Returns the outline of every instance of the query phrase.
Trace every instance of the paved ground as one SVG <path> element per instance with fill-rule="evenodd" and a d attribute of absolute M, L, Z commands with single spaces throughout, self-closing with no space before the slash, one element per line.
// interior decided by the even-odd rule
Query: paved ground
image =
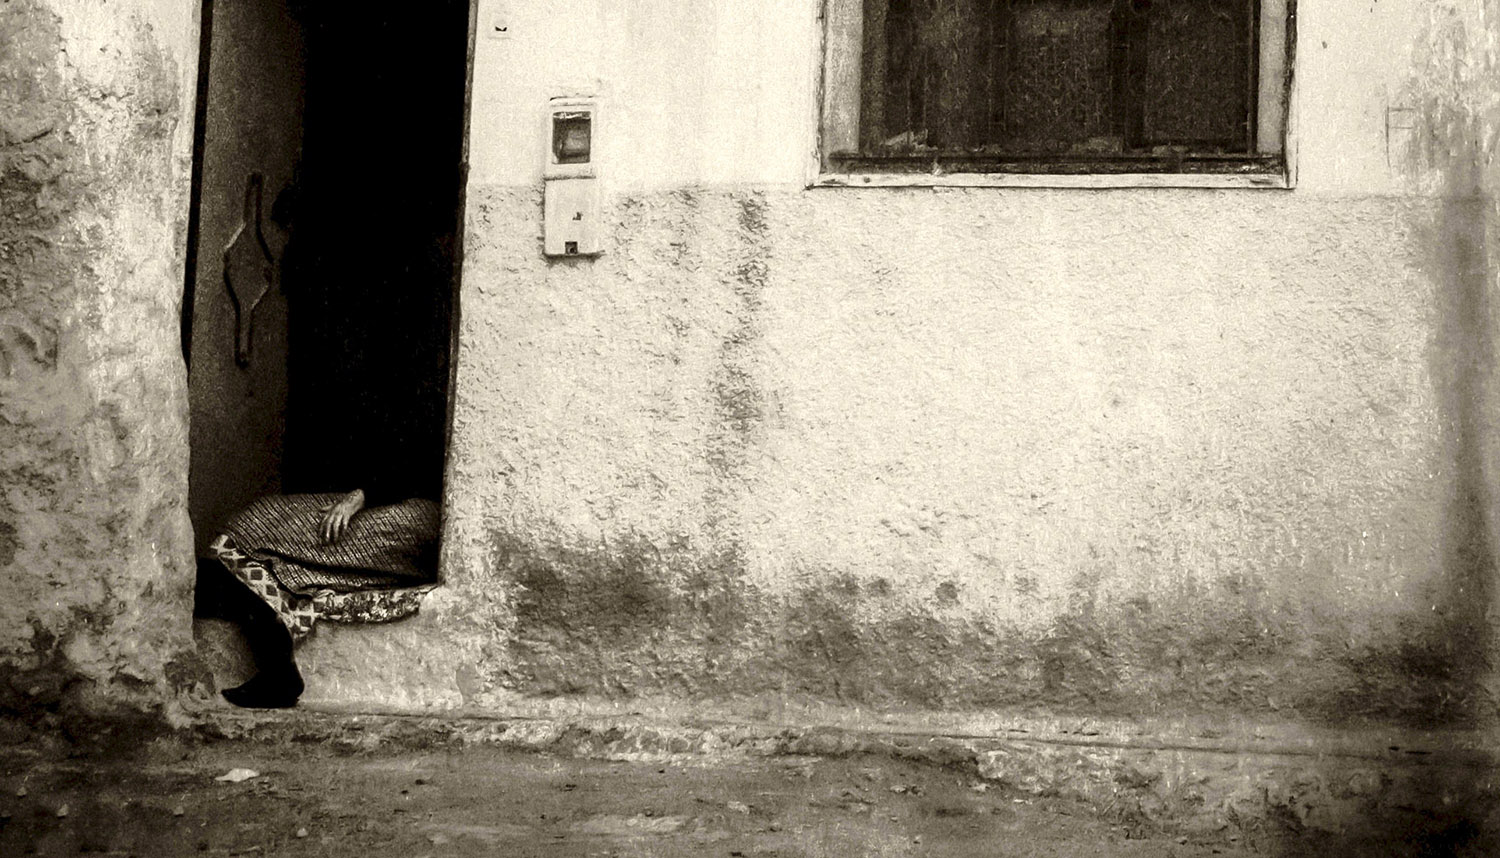
<path fill-rule="evenodd" d="M 99 853 L 120 855 L 454 856 L 720 856 L 724 858 L 826 856 L 1124 856 L 1466 854 L 1431 841 L 1405 844 L 1299 839 L 1272 826 L 1258 832 L 1219 831 L 1188 838 L 1078 802 L 1015 793 L 954 770 L 875 755 L 840 758 L 785 757 L 664 763 L 578 760 L 484 746 L 441 750 L 337 751 L 320 742 L 271 744 L 230 741 L 193 745 L 168 741 L 153 744 L 126 759 L 72 759 L 56 752 L 0 751 L 0 856 Z M 258 773 L 238 783 L 215 779 L 237 768 Z"/>

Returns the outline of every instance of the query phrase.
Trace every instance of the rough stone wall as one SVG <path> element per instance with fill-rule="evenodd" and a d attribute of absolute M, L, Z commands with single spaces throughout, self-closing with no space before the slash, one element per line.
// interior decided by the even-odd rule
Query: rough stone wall
<path fill-rule="evenodd" d="M 0 571 L 0 713 L 32 719 L 170 714 L 174 691 L 193 681 L 190 626 L 192 542 L 185 509 L 187 456 L 186 394 L 178 325 L 188 201 L 197 6 L 185 0 L 12 0 L 0 5 Z"/>

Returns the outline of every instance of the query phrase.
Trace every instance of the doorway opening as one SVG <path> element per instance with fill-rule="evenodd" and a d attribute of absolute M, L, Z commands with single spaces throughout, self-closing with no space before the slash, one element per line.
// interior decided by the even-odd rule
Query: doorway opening
<path fill-rule="evenodd" d="M 448 421 L 451 347 L 460 243 L 466 96 L 471 41 L 469 0 L 321 2 L 317 0 L 204 0 L 182 348 L 189 367 L 191 423 L 190 511 L 200 558 L 228 519 L 259 497 L 311 493 L 343 493 L 378 485 L 381 498 L 424 498 L 440 503 Z"/>

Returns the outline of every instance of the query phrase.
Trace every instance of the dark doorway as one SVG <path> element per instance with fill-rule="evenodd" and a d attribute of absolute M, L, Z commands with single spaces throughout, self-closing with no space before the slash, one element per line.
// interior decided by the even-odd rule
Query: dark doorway
<path fill-rule="evenodd" d="M 329 2 L 323 0 L 206 2 L 184 344 L 189 359 L 192 418 L 191 510 L 200 550 L 228 516 L 258 495 L 364 488 L 374 474 L 407 495 L 440 499 L 461 181 L 469 17 L 468 0 Z"/>
<path fill-rule="evenodd" d="M 303 14 L 307 36 L 306 94 L 301 178 L 285 205 L 293 219 L 291 241 L 282 269 L 289 307 L 289 390 L 284 485 L 286 492 L 349 490 L 379 471 L 414 495 L 439 498 L 444 439 L 452 273 L 459 196 L 468 16 L 466 0 L 415 3 L 369 0 L 359 3 L 306 2 Z"/>

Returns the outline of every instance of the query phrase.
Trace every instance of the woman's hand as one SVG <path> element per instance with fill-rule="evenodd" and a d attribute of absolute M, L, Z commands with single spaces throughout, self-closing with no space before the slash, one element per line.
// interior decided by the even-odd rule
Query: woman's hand
<path fill-rule="evenodd" d="M 320 524 L 319 534 L 325 544 L 331 544 L 339 540 L 347 532 L 351 518 L 364 508 L 365 498 L 363 490 L 355 489 L 333 504 L 323 508 L 324 515 Z"/>

